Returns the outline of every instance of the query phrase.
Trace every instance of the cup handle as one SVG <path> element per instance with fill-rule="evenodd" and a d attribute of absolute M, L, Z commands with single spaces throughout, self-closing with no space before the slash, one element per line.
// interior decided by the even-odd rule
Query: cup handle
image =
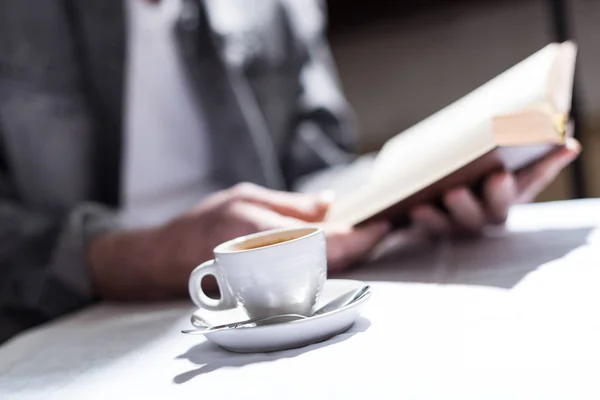
<path fill-rule="evenodd" d="M 199 307 L 211 311 L 217 311 L 231 309 L 236 307 L 236 302 L 227 285 L 224 284 L 222 277 L 215 260 L 209 260 L 196 267 L 192 272 L 189 281 L 189 294 L 193 302 Z M 207 296 L 202 289 L 201 286 L 202 279 L 208 275 L 212 275 L 216 278 L 221 296 L 219 299 L 213 299 Z"/>

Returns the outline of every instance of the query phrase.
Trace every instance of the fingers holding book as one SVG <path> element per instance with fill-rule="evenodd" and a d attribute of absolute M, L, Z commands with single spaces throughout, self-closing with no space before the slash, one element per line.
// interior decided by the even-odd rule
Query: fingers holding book
<path fill-rule="evenodd" d="M 540 192 L 557 177 L 559 173 L 578 157 L 581 151 L 581 146 L 577 140 L 573 138 L 567 138 L 565 145 L 553 153 L 545 157 L 539 161 L 517 173 L 515 177 L 516 179 L 518 194 L 517 203 L 524 203 L 533 201 Z"/>
<path fill-rule="evenodd" d="M 428 234 L 437 236 L 460 232 L 465 233 L 478 233 L 488 224 L 501 224 L 506 221 L 510 207 L 515 204 L 533 201 L 545 187 L 553 181 L 562 170 L 566 167 L 579 155 L 581 148 L 579 144 L 575 139 L 569 138 L 564 146 L 557 151 L 545 157 L 526 168 L 515 173 L 510 173 L 505 171 L 494 173 L 485 178 L 482 192 L 478 196 L 470 189 L 463 186 L 452 189 L 444 194 L 442 202 L 444 210 L 431 204 L 423 204 L 413 208 L 410 213 L 413 224 Z"/>

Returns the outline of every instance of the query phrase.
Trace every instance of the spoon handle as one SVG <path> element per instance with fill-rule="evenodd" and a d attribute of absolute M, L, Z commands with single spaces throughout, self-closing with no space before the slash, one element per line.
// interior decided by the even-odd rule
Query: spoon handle
<path fill-rule="evenodd" d="M 324 314 L 341 308 L 347 306 L 371 293 L 371 288 L 369 285 L 365 285 L 359 288 L 343 294 L 331 301 L 326 304 L 314 312 L 313 316 Z"/>
<path fill-rule="evenodd" d="M 184 329 L 186 330 L 181 330 L 181 333 L 185 334 L 194 335 L 203 335 L 207 333 L 208 333 L 209 329 Z"/>
<path fill-rule="evenodd" d="M 284 320 L 282 322 L 290 322 L 295 320 L 304 319 L 308 317 L 302 315 L 296 314 L 283 314 L 280 315 L 261 317 L 250 319 L 243 321 L 208 327 L 205 329 L 192 329 L 182 330 L 182 333 L 189 334 L 196 334 L 203 335 L 201 334 L 211 333 L 220 330 L 237 328 L 241 327 L 245 325 L 253 324 L 257 324 L 263 322 L 275 320 Z"/>
<path fill-rule="evenodd" d="M 309 318 L 305 316 L 297 314 L 283 314 L 274 316 L 260 317 L 237 322 L 209 327 L 200 325 L 203 321 L 192 315 L 192 322 L 196 329 L 181 330 L 185 334 L 192 334 L 201 335 L 221 330 L 239 328 L 251 324 L 257 324 L 274 320 L 278 323 L 289 322 L 296 320 Z M 360 288 L 356 289 L 344 294 L 329 302 L 313 313 L 313 316 L 321 315 L 348 305 L 370 294 L 371 292 L 371 286 L 365 285 Z"/>

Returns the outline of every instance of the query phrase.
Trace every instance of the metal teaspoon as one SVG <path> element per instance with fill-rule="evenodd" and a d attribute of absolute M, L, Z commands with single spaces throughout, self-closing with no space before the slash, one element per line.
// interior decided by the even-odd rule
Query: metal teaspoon
<path fill-rule="evenodd" d="M 272 324 L 277 323 L 291 322 L 297 320 L 311 318 L 309 317 L 297 314 L 282 314 L 280 315 L 254 318 L 243 321 L 209 327 L 202 329 L 193 329 L 181 330 L 185 334 L 198 334 L 200 335 L 226 329 L 238 328 L 247 325 L 254 324 L 258 325 L 268 323 Z M 346 306 L 368 295 L 371 291 L 371 286 L 365 285 L 360 288 L 350 291 L 334 299 L 315 311 L 311 316 L 315 316 L 324 314 Z M 202 320 L 198 316 L 192 315 L 192 323 L 196 326 L 206 326 Z"/>

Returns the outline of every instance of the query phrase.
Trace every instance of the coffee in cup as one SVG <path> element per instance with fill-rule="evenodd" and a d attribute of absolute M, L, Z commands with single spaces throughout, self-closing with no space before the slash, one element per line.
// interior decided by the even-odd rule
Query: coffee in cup
<path fill-rule="evenodd" d="M 323 229 L 315 227 L 296 228 L 272 230 L 242 237 L 220 244 L 213 250 L 214 259 L 201 264 L 192 272 L 189 282 L 189 293 L 191 298 L 198 307 L 209 310 L 223 310 L 241 307 L 250 318 L 290 313 L 305 315 L 310 315 L 327 279 L 326 243 Z M 219 299 L 211 299 L 201 289 L 202 279 L 209 274 L 215 276 L 221 295 Z"/>

